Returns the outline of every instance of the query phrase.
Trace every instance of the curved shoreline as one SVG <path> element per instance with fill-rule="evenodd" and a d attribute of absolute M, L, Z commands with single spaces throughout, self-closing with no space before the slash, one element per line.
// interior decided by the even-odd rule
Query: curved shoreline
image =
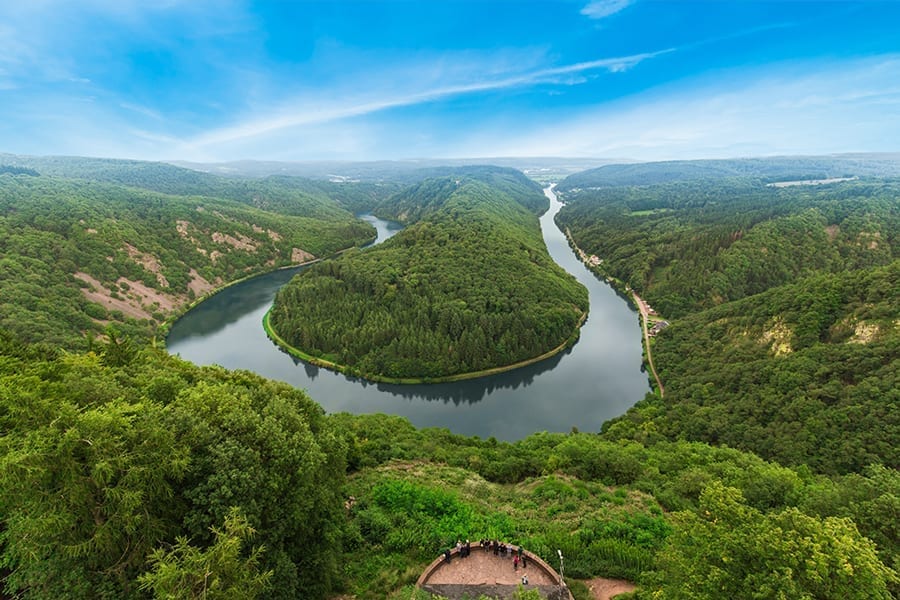
<path fill-rule="evenodd" d="M 263 327 L 268 337 L 285 352 L 305 362 L 350 376 L 364 379 L 371 382 L 404 385 L 420 384 L 445 383 L 468 380 L 502 373 L 537 363 L 552 357 L 575 344 L 580 336 L 581 328 L 588 315 L 588 311 L 583 312 L 573 333 L 560 345 L 538 356 L 511 364 L 477 371 L 438 377 L 419 377 L 397 378 L 354 372 L 354 368 L 312 356 L 289 344 L 279 336 L 270 323 L 271 307 L 263 317 Z"/>
<path fill-rule="evenodd" d="M 586 255 L 576 243 L 568 227 L 566 227 L 564 233 L 571 247 L 581 259 L 583 263 L 596 277 L 604 279 L 617 293 L 624 298 L 638 310 L 642 333 L 645 361 L 657 385 L 660 398 L 664 397 L 664 387 L 653 363 L 650 340 L 648 330 L 648 317 L 646 305 L 636 292 L 615 278 L 601 273 L 596 266 L 590 264 L 585 260 Z M 620 285 L 625 291 L 620 290 Z"/>
<path fill-rule="evenodd" d="M 311 259 L 304 262 L 276 267 L 257 272 L 250 273 L 235 280 L 230 281 L 207 292 L 173 311 L 156 330 L 156 335 L 162 335 L 162 348 L 166 347 L 166 339 L 172 327 L 192 310 L 205 301 L 229 288 L 255 278 L 279 271 L 306 267 L 330 258 L 338 256 L 350 250 L 364 247 L 374 242 L 377 238 L 377 232 L 375 237 L 358 245 L 354 245 L 338 250 L 327 256 Z"/>

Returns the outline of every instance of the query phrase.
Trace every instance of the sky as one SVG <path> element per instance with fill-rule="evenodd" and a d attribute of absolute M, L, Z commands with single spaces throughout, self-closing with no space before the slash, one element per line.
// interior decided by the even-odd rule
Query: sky
<path fill-rule="evenodd" d="M 235 160 L 355 160 L 519 156 L 559 156 L 657 160 L 900 150 L 900 1 L 724 0 L 384 1 L 257 2 L 236 0 L 30 0 L 0 2 L 0 152 L 209 162 Z"/>

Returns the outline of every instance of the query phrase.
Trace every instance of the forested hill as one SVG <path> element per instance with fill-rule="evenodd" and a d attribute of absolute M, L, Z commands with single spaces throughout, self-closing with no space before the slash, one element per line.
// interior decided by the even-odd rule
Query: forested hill
<path fill-rule="evenodd" d="M 366 210 L 400 190 L 399 184 L 389 182 L 367 183 L 320 181 L 299 177 L 272 175 L 260 178 L 225 176 L 184 168 L 162 162 L 82 157 L 54 156 L 41 157 L 0 154 L 0 165 L 50 176 L 112 183 L 180 196 L 201 196 L 233 200 L 264 210 L 299 216 L 326 219 L 345 217 L 341 207 L 354 212 Z"/>
<path fill-rule="evenodd" d="M 900 180 L 864 179 L 812 186 L 776 187 L 744 179 L 613 187 L 570 192 L 558 219 L 583 250 L 604 260 L 598 271 L 631 286 L 672 324 L 653 341 L 653 356 L 666 390 L 665 400 L 652 396 L 607 428 L 611 437 L 658 435 L 734 445 L 789 464 L 805 464 L 825 472 L 858 471 L 870 463 L 900 466 L 900 399 L 896 376 L 900 369 L 900 283 L 897 278 L 900 244 Z"/>
<path fill-rule="evenodd" d="M 108 182 L 12 171 L 0 175 L 0 265 L 0 326 L 27 341 L 46 341 L 69 348 L 85 346 L 85 337 L 102 334 L 110 322 L 132 337 L 145 339 L 153 334 L 157 325 L 196 297 L 239 277 L 327 255 L 373 238 L 373 227 L 359 220 L 328 197 L 312 198 L 305 204 L 269 206 L 270 210 L 261 210 L 233 200 L 215 197 L 215 186 L 200 196 L 164 194 Z M 263 196 L 272 191 L 270 181 L 243 182 Z"/>
<path fill-rule="evenodd" d="M 470 177 L 464 175 L 428 180 L 383 204 L 380 211 L 414 223 L 383 244 L 369 250 L 351 253 L 308 269 L 280 291 L 270 315 L 270 324 L 283 340 L 306 355 L 343 366 L 348 372 L 379 378 L 437 378 L 502 367 L 542 355 L 576 338 L 581 319 L 588 306 L 586 290 L 551 260 L 543 241 L 536 213 L 547 205 L 539 200 L 540 189 L 520 175 L 502 171 Z"/>
<path fill-rule="evenodd" d="M 900 177 L 900 157 L 895 154 L 880 154 L 874 153 L 825 156 L 756 158 L 709 160 L 688 160 L 606 165 L 571 175 L 558 184 L 558 190 L 564 193 L 572 190 L 621 186 L 640 186 L 683 181 L 706 182 L 732 178 L 744 178 L 768 183 L 804 180 L 817 180 L 873 176 L 880 177 Z"/>
<path fill-rule="evenodd" d="M 25 600 L 139 600 L 204 597 L 256 600 L 325 599 L 340 594 L 364 600 L 435 600 L 410 586 L 427 565 L 458 539 L 491 537 L 522 546 L 556 565 L 557 548 L 564 551 L 566 582 L 578 600 L 592 598 L 583 580 L 595 577 L 624 577 L 641 585 L 640 598 L 753 598 L 764 588 L 768 597 L 834 600 L 889 600 L 897 590 L 897 516 L 900 481 L 896 471 L 875 466 L 858 475 L 827 477 L 768 463 L 749 453 L 690 442 L 611 442 L 589 433 L 536 433 L 514 444 L 459 436 L 440 429 L 415 430 L 405 419 L 383 415 L 325 415 L 303 392 L 249 373 L 197 367 L 159 350 L 112 341 L 99 343 L 87 354 L 21 344 L 0 330 L 0 575 L 3 593 Z"/>
<path fill-rule="evenodd" d="M 488 184 L 495 191 L 505 194 L 511 199 L 535 214 L 542 214 L 549 206 L 549 202 L 539 185 L 515 169 L 486 166 L 468 166 L 466 167 L 447 167 L 422 170 L 432 176 L 423 181 L 410 186 L 401 192 L 381 202 L 375 209 L 375 213 L 383 218 L 408 223 L 414 222 L 442 208 L 463 178 Z"/>
<path fill-rule="evenodd" d="M 900 180 L 875 179 L 845 182 L 825 186 L 777 188 L 733 179 L 729 180 L 598 189 L 566 194 L 568 204 L 556 218 L 561 225 L 569 228 L 582 248 L 604 259 L 607 272 L 643 293 L 662 314 L 675 317 L 737 299 L 823 271 L 834 273 L 887 264 L 900 256 Z"/>
<path fill-rule="evenodd" d="M 742 448 L 787 465 L 807 465 L 817 471 L 829 473 L 861 472 L 866 466 L 877 463 L 900 469 L 900 259 L 886 266 L 814 276 L 737 301 L 682 317 L 662 332 L 653 347 L 653 355 L 666 389 L 665 403 L 649 400 L 607 426 L 609 437 L 633 437 L 649 430 L 670 439 L 688 438 Z"/>

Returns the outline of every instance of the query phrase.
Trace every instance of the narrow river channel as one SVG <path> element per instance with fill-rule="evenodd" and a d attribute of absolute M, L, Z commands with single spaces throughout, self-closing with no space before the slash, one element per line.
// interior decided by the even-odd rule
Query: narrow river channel
<path fill-rule="evenodd" d="M 200 365 L 217 364 L 230 369 L 244 369 L 302 388 L 328 412 L 374 413 L 378 412 L 406 416 L 416 427 L 445 427 L 456 433 L 509 440 L 519 439 L 537 431 L 568 431 L 574 426 L 583 431 L 596 431 L 604 421 L 620 415 L 649 391 L 648 376 L 641 368 L 641 331 L 637 313 L 612 288 L 597 279 L 577 258 L 552 219 L 562 206 L 550 187 L 545 190 L 551 208 L 540 218 L 543 235 L 551 256 L 590 290 L 590 311 L 578 342 L 566 352 L 537 364 L 494 376 L 446 384 L 403 386 L 371 383 L 303 363 L 278 349 L 266 336 L 261 323 L 278 289 L 299 270 L 291 269 L 263 275 L 223 290 L 186 314 L 172 328 L 166 342 L 169 352 Z M 379 232 L 376 244 L 396 233 L 389 223 L 367 216 Z"/>

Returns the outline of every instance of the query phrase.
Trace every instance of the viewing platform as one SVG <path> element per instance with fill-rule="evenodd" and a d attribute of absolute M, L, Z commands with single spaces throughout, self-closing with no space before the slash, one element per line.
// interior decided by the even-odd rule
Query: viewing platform
<path fill-rule="evenodd" d="M 416 586 L 426 591 L 453 600 L 483 596 L 504 600 L 511 598 L 520 586 L 526 590 L 537 589 L 542 597 L 551 600 L 574 600 L 568 588 L 561 584 L 561 576 L 548 564 L 531 552 L 523 551 L 526 567 L 520 565 L 515 570 L 512 552 L 505 556 L 494 554 L 492 550 L 473 544 L 469 557 L 460 556 L 456 549 L 451 550 L 449 563 L 443 554 L 430 564 L 418 579 Z M 527 577 L 528 583 L 523 585 L 523 576 Z"/>

